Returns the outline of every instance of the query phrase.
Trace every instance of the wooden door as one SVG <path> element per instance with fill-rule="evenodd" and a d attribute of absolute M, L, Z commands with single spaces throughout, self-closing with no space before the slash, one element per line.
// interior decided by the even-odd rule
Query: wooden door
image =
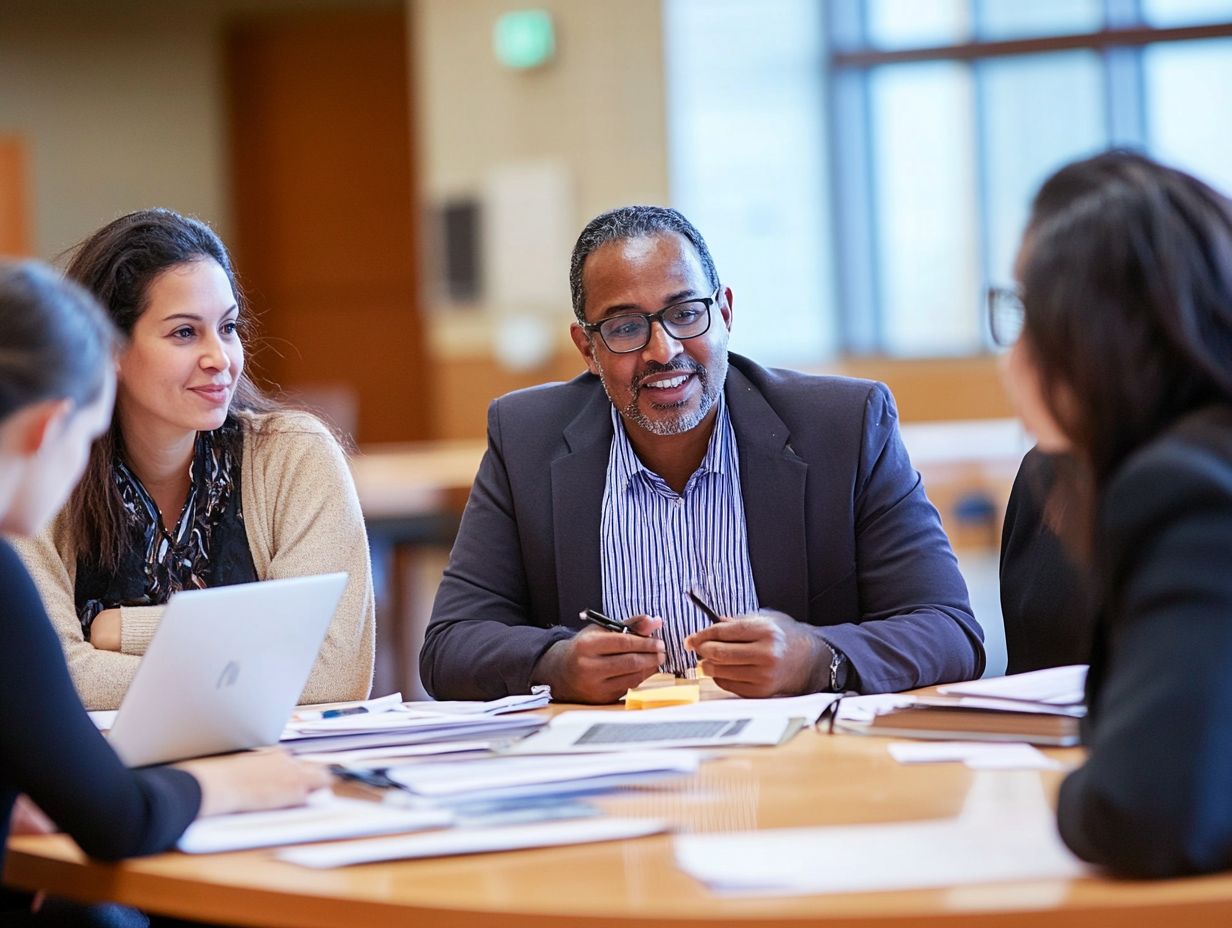
<path fill-rule="evenodd" d="M 0 255 L 12 257 L 29 255 L 31 251 L 29 220 L 29 181 L 27 165 L 27 148 L 25 140 L 18 136 L 0 136 Z"/>
<path fill-rule="evenodd" d="M 232 23 L 226 37 L 235 256 L 237 268 L 259 319 L 254 374 L 263 381 L 343 410 L 352 402 L 356 416 L 354 434 L 359 443 L 430 438 L 428 378 L 417 300 L 417 266 L 407 27 L 402 7 L 390 9 L 281 14 Z"/>

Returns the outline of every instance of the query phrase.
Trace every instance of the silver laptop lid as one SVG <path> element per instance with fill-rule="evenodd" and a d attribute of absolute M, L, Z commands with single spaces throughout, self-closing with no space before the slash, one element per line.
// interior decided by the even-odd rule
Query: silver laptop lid
<path fill-rule="evenodd" d="M 346 584 L 347 575 L 342 572 L 180 592 L 171 597 L 158 628 L 122 702 L 108 740 L 127 766 L 143 766 L 276 743 L 304 686 Z"/>

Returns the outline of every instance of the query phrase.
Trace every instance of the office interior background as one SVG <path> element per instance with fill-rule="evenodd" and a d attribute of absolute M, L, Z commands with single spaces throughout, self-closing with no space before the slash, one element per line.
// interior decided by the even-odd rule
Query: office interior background
<path fill-rule="evenodd" d="M 6 0 L 0 7 L 0 252 L 53 260 L 109 219 L 154 204 L 205 218 L 228 242 L 259 325 L 249 364 L 263 383 L 325 414 L 360 450 L 404 442 L 472 442 L 483 439 L 487 402 L 510 389 L 573 376 L 583 368 L 569 339 L 568 254 L 579 228 L 598 211 L 637 201 L 677 206 L 701 229 L 736 300 L 732 348 L 766 364 L 873 377 L 894 389 L 912 452 L 959 552 L 990 646 L 990 672 L 1005 667 L 996 590 L 996 544 L 1005 496 L 1028 438 L 1011 421 L 984 321 L 983 287 L 1008 281 L 1032 190 L 1061 163 L 1117 144 L 1143 149 L 1232 192 L 1232 0 L 539 0 Z M 447 539 L 434 536 L 435 553 L 382 569 L 415 571 L 411 625 L 421 624 Z"/>

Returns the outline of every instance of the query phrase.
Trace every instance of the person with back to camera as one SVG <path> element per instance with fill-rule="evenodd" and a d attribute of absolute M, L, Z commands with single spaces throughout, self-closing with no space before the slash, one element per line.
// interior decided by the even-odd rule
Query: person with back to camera
<path fill-rule="evenodd" d="M 311 703 L 365 698 L 371 687 L 375 640 L 374 601 L 364 522 L 344 454 L 330 432 L 311 414 L 281 410 L 258 390 L 244 371 L 245 303 L 223 244 L 207 225 L 168 210 L 152 209 L 128 214 L 97 231 L 75 250 L 66 275 L 93 293 L 129 340 L 119 357 L 117 399 L 110 427 L 92 450 L 85 478 L 47 532 L 19 547 L 59 633 L 74 681 L 88 709 L 113 709 L 120 703 L 171 594 L 175 591 L 345 570 L 349 581 L 300 700 Z"/>
<path fill-rule="evenodd" d="M 1005 379 L 1022 419 L 1045 453 L 1071 455 L 1077 466 L 1059 474 L 1045 507 L 1064 517 L 1060 533 L 1090 572 L 1098 604 L 1087 684 L 1086 763 L 1063 781 L 1057 805 L 1061 837 L 1079 856 L 1121 875 L 1156 878 L 1232 868 L 1232 569 L 1232 202 L 1194 178 L 1130 152 L 1111 152 L 1066 166 L 1046 181 L 1036 197 L 1016 266 L 1019 290 L 991 302 L 997 341 L 1013 345 L 1005 360 Z"/>
<path fill-rule="evenodd" d="M 0 718 L 0 868 L 11 822 L 15 831 L 46 830 L 40 810 L 71 835 L 88 855 L 110 860 L 168 850 L 196 816 L 301 804 L 312 789 L 327 785 L 328 776 L 276 750 L 135 770 L 125 768 L 87 715 L 69 677 L 62 652 L 34 584 L 10 544 L 0 538 Z M 25 536 L 38 531 L 64 501 L 83 470 L 91 441 L 109 426 L 115 387 L 113 359 L 118 337 L 89 294 L 36 263 L 0 262 L 0 489 L 0 533 Z M 32 913 L 29 898 L 0 888 L 0 923 L 7 925 L 107 924 L 115 916 L 51 902 Z M 36 805 L 23 801 L 13 808 L 22 792 Z"/>

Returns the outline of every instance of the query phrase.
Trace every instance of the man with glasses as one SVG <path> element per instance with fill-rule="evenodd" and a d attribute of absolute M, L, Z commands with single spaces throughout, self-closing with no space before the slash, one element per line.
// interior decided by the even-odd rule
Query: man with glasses
<path fill-rule="evenodd" d="M 569 276 L 576 318 L 570 333 L 589 371 L 572 381 L 516 392 L 494 402 L 489 411 L 489 442 L 434 607 L 420 663 L 426 687 L 438 698 L 490 699 L 549 683 L 557 700 L 611 703 L 660 669 L 686 678 L 701 669 L 738 696 L 768 696 L 832 690 L 891 691 L 978 676 L 984 665 L 983 641 L 947 539 L 900 441 L 892 398 L 881 384 L 763 368 L 727 350 L 733 302 L 698 231 L 676 210 L 638 206 L 604 212 L 585 227 L 573 251 Z M 587 609 L 607 614 L 600 627 L 583 627 Z"/>

